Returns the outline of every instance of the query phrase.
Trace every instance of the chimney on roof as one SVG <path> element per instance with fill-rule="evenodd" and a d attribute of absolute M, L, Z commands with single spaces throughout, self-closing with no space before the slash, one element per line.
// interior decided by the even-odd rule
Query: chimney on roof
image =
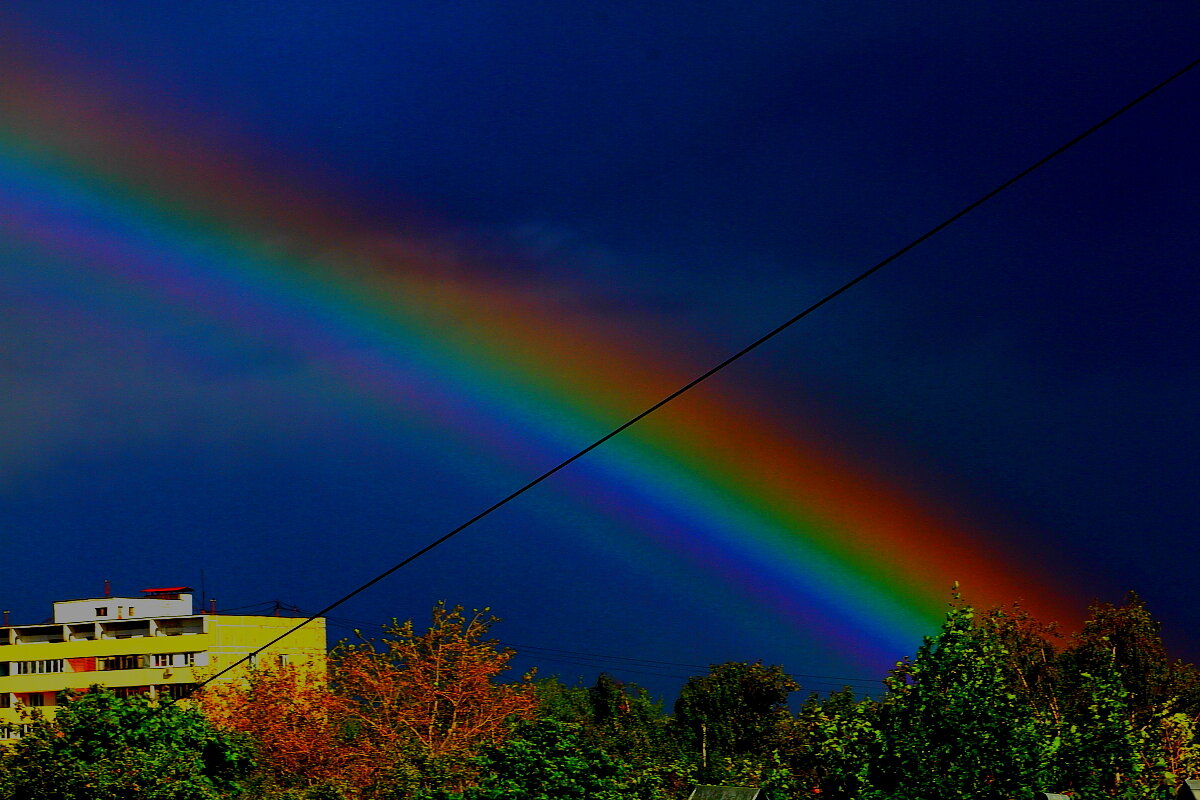
<path fill-rule="evenodd" d="M 109 579 L 104 579 L 104 597 L 111 597 L 111 584 Z"/>

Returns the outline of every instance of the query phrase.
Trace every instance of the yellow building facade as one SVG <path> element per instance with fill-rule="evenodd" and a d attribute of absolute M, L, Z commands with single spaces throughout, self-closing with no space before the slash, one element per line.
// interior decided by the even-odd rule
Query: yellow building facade
<path fill-rule="evenodd" d="M 22 709 L 38 708 L 49 717 L 54 714 L 58 692 L 70 689 L 83 690 L 96 683 L 120 693 L 177 698 L 187 695 L 195 686 L 285 633 L 301 621 L 295 618 L 194 613 L 191 590 L 187 586 L 144 590 L 138 597 L 104 597 L 54 602 L 53 622 L 28 625 L 0 625 L 0 740 L 22 735 Z M 217 681 L 238 680 L 250 666 L 290 664 L 324 671 L 326 648 L 324 619 L 317 619 L 266 649 L 251 661 L 221 676 Z"/>

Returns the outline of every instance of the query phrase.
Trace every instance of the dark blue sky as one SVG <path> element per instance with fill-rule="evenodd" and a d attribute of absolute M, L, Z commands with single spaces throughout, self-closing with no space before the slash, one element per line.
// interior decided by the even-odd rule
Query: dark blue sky
<path fill-rule="evenodd" d="M 241 154 L 268 175 L 323 174 L 329 194 L 397 229 L 422 224 L 503 255 L 496 261 L 549 294 L 574 286 L 590 307 L 688 337 L 694 366 L 719 360 L 1197 57 L 1195 3 L 569 3 L 228 3 L 6 3 L 0 29 L 57 74 L 93 67 L 134 114 L 193 123 L 194 140 Z M 1143 593 L 1179 654 L 1200 658 L 1199 621 L 1187 568 L 1197 557 L 1198 394 L 1200 203 L 1196 147 L 1200 75 L 1188 76 L 720 377 L 786 415 L 794 396 L 820 406 L 854 458 L 897 473 L 898 483 L 977 517 L 998 539 L 1054 572 L 1074 597 L 1117 600 L 1127 588 Z M 34 302 L 37 268 L 10 254 L 0 264 L 0 411 L 0 517 L 5 545 L 0 600 L 21 619 L 41 619 L 52 600 L 91 592 L 107 577 L 126 588 L 206 579 L 225 608 L 276 598 L 314 610 L 510 489 L 514 477 L 472 451 L 363 418 L 339 417 L 319 398 L 300 398 L 278 417 L 264 412 L 294 366 L 279 354 L 210 342 L 192 349 L 186 364 L 116 319 L 111 350 Z M 345 609 L 347 619 L 423 616 L 434 599 L 491 606 L 507 620 L 497 632 L 517 643 L 684 663 L 763 658 L 799 672 L 874 675 L 874 665 L 839 664 L 701 593 L 679 591 L 693 576 L 649 551 L 613 547 L 605 526 L 546 496 L 507 510 Z M 664 694 L 674 691 L 674 678 L 629 673 Z M 593 667 L 560 665 L 565 675 L 594 674 Z"/>

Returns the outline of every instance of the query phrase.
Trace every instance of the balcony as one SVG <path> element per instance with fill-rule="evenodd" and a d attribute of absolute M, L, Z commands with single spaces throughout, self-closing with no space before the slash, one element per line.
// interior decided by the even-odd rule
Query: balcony
<path fill-rule="evenodd" d="M 205 632 L 204 618 L 196 615 L 191 617 L 167 618 L 156 619 L 157 635 L 164 636 L 187 635 L 201 634 Z"/>
<path fill-rule="evenodd" d="M 36 626 L 26 626 L 11 628 L 11 640 L 5 639 L 5 643 L 19 644 L 60 643 L 64 641 L 64 630 L 62 625 L 38 625 Z"/>
<path fill-rule="evenodd" d="M 151 620 L 144 619 L 140 620 L 105 622 L 100 623 L 101 639 L 121 639 L 147 637 L 151 636 Z"/>

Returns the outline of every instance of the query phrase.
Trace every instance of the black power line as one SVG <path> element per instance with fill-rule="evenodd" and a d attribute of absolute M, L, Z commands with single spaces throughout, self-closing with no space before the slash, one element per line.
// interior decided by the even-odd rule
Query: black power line
<path fill-rule="evenodd" d="M 197 685 L 198 689 L 255 657 L 260 653 L 393 574 L 538 485 L 581 458 L 763 345 L 812 313 L 843 294 L 1046 164 L 1195 68 L 1200 62 L 1198 58 L 1144 92 L 1112 113 L 912 240 L 823 297 L 585 447 L 395 564 L 305 619 L 292 628 Z"/>

